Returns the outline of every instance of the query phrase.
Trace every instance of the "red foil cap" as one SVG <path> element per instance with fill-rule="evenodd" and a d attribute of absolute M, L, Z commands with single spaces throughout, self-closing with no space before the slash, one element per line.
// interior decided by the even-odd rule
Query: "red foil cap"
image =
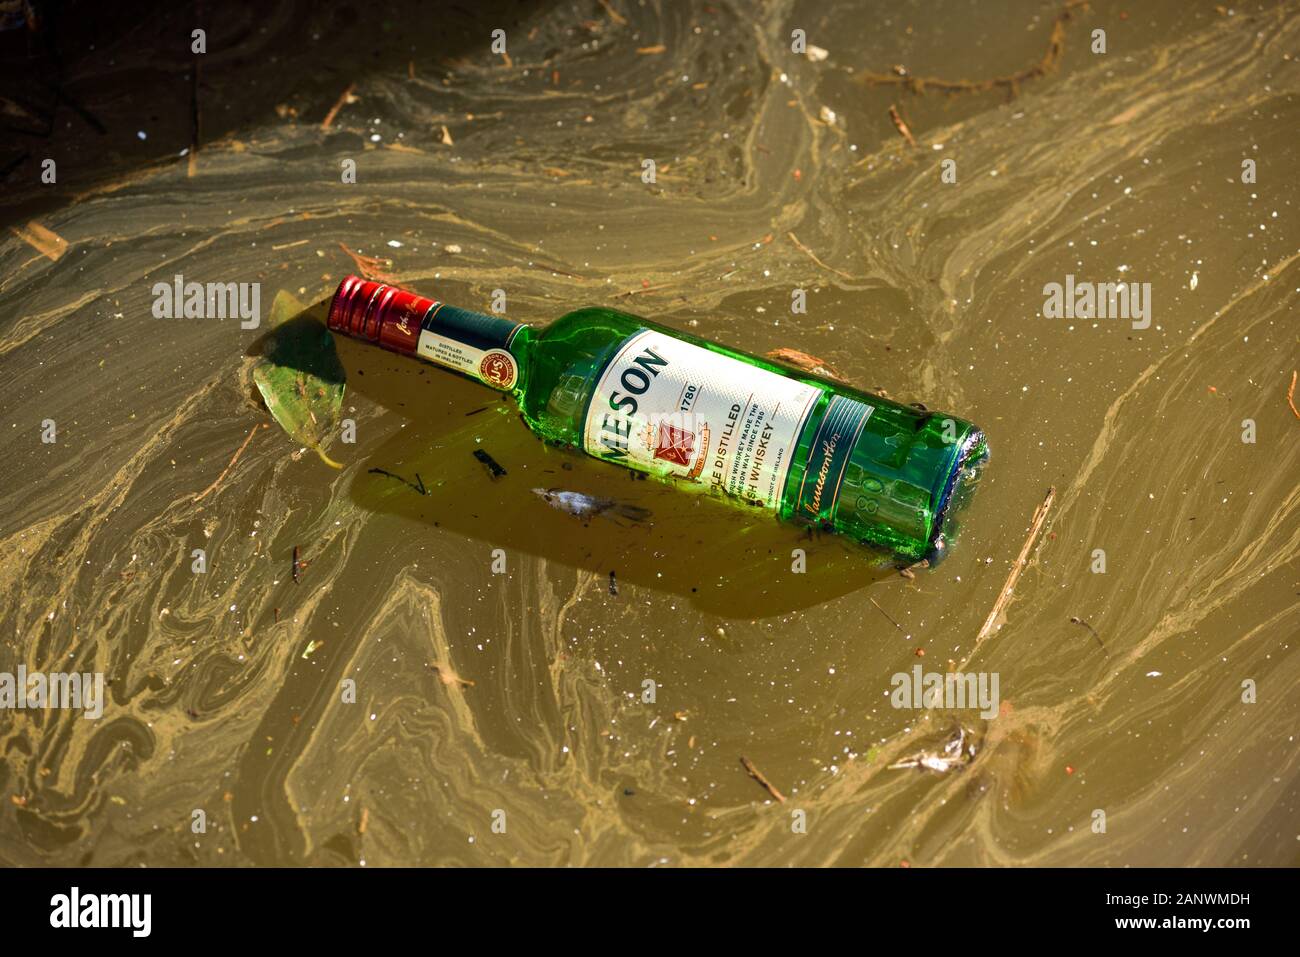
<path fill-rule="evenodd" d="M 422 320 L 435 301 L 389 285 L 349 275 L 340 284 L 330 304 L 327 323 L 332 331 L 374 343 L 395 351 L 413 355 L 417 353 Z"/>

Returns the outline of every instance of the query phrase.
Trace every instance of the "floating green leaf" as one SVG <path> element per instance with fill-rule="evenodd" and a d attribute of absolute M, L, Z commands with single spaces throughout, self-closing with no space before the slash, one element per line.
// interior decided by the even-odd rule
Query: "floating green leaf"
<path fill-rule="evenodd" d="M 309 308 L 286 291 L 280 291 L 273 301 L 268 319 L 269 330 L 262 361 L 253 369 L 253 379 L 275 421 L 296 441 L 314 450 L 326 464 L 338 469 L 343 466 L 326 455 L 321 446 L 337 429 L 346 382 L 345 373 L 336 353 L 333 337 L 317 316 L 311 315 Z"/>

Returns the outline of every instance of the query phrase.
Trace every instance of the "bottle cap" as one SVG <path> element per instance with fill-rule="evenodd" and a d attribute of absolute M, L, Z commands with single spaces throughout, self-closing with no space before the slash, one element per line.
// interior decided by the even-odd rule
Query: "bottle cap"
<path fill-rule="evenodd" d="M 417 350 L 422 320 L 434 301 L 390 285 L 350 275 L 342 280 L 330 304 L 327 323 L 331 330 L 356 338 L 377 343 L 386 348 L 413 355 Z"/>

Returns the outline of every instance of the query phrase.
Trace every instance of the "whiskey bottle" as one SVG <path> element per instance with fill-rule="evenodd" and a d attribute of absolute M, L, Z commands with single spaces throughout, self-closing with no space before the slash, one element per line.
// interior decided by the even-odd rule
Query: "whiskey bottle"
<path fill-rule="evenodd" d="M 864 544 L 886 548 L 903 560 L 935 559 L 945 547 L 945 525 L 959 481 L 987 454 L 983 432 L 964 419 L 903 404 L 612 309 L 594 306 L 573 311 L 540 328 L 456 307 L 387 285 L 350 275 L 342 281 L 329 306 L 329 329 L 438 364 L 514 397 L 529 428 L 546 441 L 582 451 L 596 458 L 668 480 L 680 488 L 715 494 L 739 506 L 765 511 L 783 520 L 832 530 Z"/>

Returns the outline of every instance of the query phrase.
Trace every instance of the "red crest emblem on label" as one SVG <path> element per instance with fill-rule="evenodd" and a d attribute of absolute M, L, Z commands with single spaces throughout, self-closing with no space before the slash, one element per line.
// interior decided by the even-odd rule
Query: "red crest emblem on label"
<path fill-rule="evenodd" d="M 479 365 L 479 376 L 488 385 L 501 390 L 507 390 L 513 387 L 517 376 L 517 367 L 513 356 L 503 350 L 493 350 L 484 354 Z"/>
<path fill-rule="evenodd" d="M 693 432 L 683 430 L 660 422 L 657 445 L 654 455 L 655 459 L 661 459 L 686 468 L 695 450 L 695 436 Z"/>

